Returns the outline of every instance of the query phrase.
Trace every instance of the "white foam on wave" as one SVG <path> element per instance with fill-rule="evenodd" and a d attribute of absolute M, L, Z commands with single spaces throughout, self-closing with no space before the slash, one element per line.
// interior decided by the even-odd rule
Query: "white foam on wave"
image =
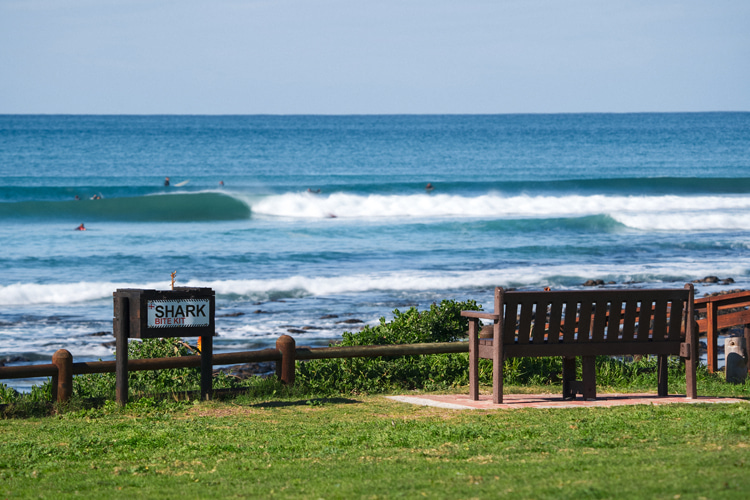
<path fill-rule="evenodd" d="M 655 212 L 634 214 L 612 214 L 613 219 L 631 228 L 652 231 L 716 231 L 750 230 L 750 213 L 730 212 L 713 212 L 700 210 L 702 211 L 687 211 L 676 213 Z"/>
<path fill-rule="evenodd" d="M 0 305 L 66 304 L 74 304 L 110 298 L 115 290 L 121 288 L 140 288 L 149 289 L 164 288 L 163 283 L 137 284 L 129 283 L 93 282 L 77 282 L 79 283 L 48 284 L 17 283 L 5 286 L 0 286 Z"/>
<path fill-rule="evenodd" d="M 409 217 L 420 218 L 447 217 L 498 218 L 502 219 L 576 217 L 605 214 L 633 228 L 668 230 L 699 229 L 750 229 L 750 197 L 738 196 L 667 196 L 547 195 L 525 195 L 509 196 L 493 193 L 472 197 L 442 194 L 386 195 L 362 195 L 339 193 L 323 196 L 306 193 L 288 193 L 252 200 L 252 209 L 255 214 L 295 218 L 324 218 L 328 217 L 349 218 Z"/>
<path fill-rule="evenodd" d="M 248 279 L 186 282 L 184 286 L 211 287 L 219 295 L 234 295 L 255 300 L 265 300 L 276 296 L 297 297 L 324 296 L 382 291 L 395 292 L 413 292 L 501 286 L 546 286 L 550 284 L 594 278 L 623 282 L 632 281 L 687 280 L 701 278 L 707 275 L 731 276 L 740 281 L 749 269 L 735 260 L 700 262 L 686 260 L 667 263 L 653 263 L 621 265 L 604 264 L 530 265 L 478 271 L 406 271 L 356 274 L 341 276 L 305 276 L 297 275 L 279 279 Z M 119 288 L 164 289 L 164 283 L 140 283 L 81 282 L 70 284 L 16 284 L 0 287 L 0 305 L 71 304 L 112 298 L 112 292 Z"/>

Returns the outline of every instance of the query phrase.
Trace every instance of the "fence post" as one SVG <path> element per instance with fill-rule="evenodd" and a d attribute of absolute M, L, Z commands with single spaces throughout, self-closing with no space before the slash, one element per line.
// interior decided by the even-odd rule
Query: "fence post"
<path fill-rule="evenodd" d="M 116 367 L 115 371 L 116 383 L 116 401 L 121 407 L 128 403 L 128 340 L 130 328 L 130 323 L 129 298 L 123 295 L 117 296 L 116 294 L 114 299 L 115 311 L 115 317 L 113 321 L 113 328 L 116 339 Z"/>
<path fill-rule="evenodd" d="M 57 376 L 53 378 L 52 385 L 53 398 L 59 403 L 67 402 L 70 398 L 72 394 L 73 358 L 70 352 L 64 349 L 60 349 L 55 352 L 52 357 L 52 364 L 56 365 L 58 372 Z"/>
<path fill-rule="evenodd" d="M 212 334 L 199 337 L 201 344 L 200 354 L 201 356 L 201 400 L 210 400 L 212 393 L 213 365 L 213 336 Z"/>
<path fill-rule="evenodd" d="M 276 373 L 280 380 L 286 385 L 290 386 L 294 384 L 295 378 L 296 342 L 290 335 L 282 335 L 277 339 L 276 348 L 281 354 L 282 360 L 276 362 Z"/>
<path fill-rule="evenodd" d="M 718 367 L 717 337 L 718 327 L 718 305 L 713 302 L 708 302 L 706 310 L 707 318 L 707 368 L 710 373 L 714 373 Z M 696 332 L 696 339 L 698 338 L 698 334 Z"/>

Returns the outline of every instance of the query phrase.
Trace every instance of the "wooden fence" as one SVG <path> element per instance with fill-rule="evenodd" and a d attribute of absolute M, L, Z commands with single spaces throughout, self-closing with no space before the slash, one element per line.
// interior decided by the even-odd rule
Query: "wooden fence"
<path fill-rule="evenodd" d="M 737 326 L 744 326 L 744 335 L 746 342 L 746 349 L 750 350 L 750 291 L 705 297 L 694 300 L 694 310 L 699 319 L 697 319 L 700 334 L 705 333 L 707 338 L 707 370 L 712 373 L 718 368 L 717 338 L 720 330 Z M 750 356 L 747 356 L 748 369 L 750 372 Z"/>
<path fill-rule="evenodd" d="M 468 342 L 361 346 L 310 348 L 312 347 L 297 347 L 293 338 L 284 334 L 276 341 L 276 348 L 231 353 L 213 354 L 212 365 L 228 365 L 255 362 L 276 362 L 276 374 L 285 384 L 293 384 L 295 376 L 295 361 L 313 359 L 421 355 L 445 353 L 461 353 L 470 351 Z M 750 291 L 746 291 L 695 299 L 695 309 L 699 331 L 707 336 L 707 367 L 710 372 L 717 370 L 717 338 L 720 330 L 736 326 L 744 326 L 746 345 L 750 351 Z M 83 362 L 74 362 L 73 357 L 67 350 L 61 349 L 54 353 L 51 364 L 44 364 L 8 367 L 0 367 L 0 380 L 26 378 L 51 377 L 53 397 L 58 402 L 67 401 L 72 393 L 72 375 L 95 373 L 115 373 L 115 361 Z M 128 371 L 155 370 L 177 368 L 200 367 L 201 356 L 192 356 L 128 360 Z M 750 372 L 750 356 L 748 356 L 748 369 Z"/>
<path fill-rule="evenodd" d="M 305 360 L 335 358 L 422 355 L 448 353 L 468 353 L 469 347 L 467 342 L 433 343 L 390 345 L 350 346 L 313 348 L 309 347 L 297 347 L 293 338 L 284 334 L 276 341 L 276 348 L 231 353 L 213 354 L 212 365 L 228 365 L 255 362 L 276 361 L 276 374 L 286 385 L 294 384 L 296 360 Z M 114 373 L 116 361 L 74 362 L 73 357 L 66 349 L 55 351 L 50 364 L 44 364 L 8 367 L 0 367 L 0 379 L 11 379 L 45 377 L 52 377 L 52 399 L 61 402 L 67 401 L 72 396 L 72 376 L 93 373 Z M 201 367 L 201 355 L 190 356 L 128 360 L 128 371 L 154 370 L 197 367 Z"/>

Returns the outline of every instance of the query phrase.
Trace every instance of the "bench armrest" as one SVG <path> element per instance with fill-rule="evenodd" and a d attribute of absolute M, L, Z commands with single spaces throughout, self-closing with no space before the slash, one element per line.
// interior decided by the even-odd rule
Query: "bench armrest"
<path fill-rule="evenodd" d="M 461 311 L 461 316 L 471 318 L 486 319 L 499 320 L 500 318 L 498 314 L 488 312 L 478 311 Z"/>

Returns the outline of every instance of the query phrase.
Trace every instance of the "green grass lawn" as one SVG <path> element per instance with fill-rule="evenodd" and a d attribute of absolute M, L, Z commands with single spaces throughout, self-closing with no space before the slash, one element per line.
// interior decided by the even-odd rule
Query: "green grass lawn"
<path fill-rule="evenodd" d="M 222 402 L 156 402 L 146 398 L 121 409 L 108 402 L 103 408 L 65 412 L 53 417 L 0 420 L 0 498 L 313 498 L 667 498 L 750 498 L 750 404 L 689 404 L 601 408 L 456 411 L 397 403 L 378 395 L 327 399 L 255 399 L 244 397 Z"/>

